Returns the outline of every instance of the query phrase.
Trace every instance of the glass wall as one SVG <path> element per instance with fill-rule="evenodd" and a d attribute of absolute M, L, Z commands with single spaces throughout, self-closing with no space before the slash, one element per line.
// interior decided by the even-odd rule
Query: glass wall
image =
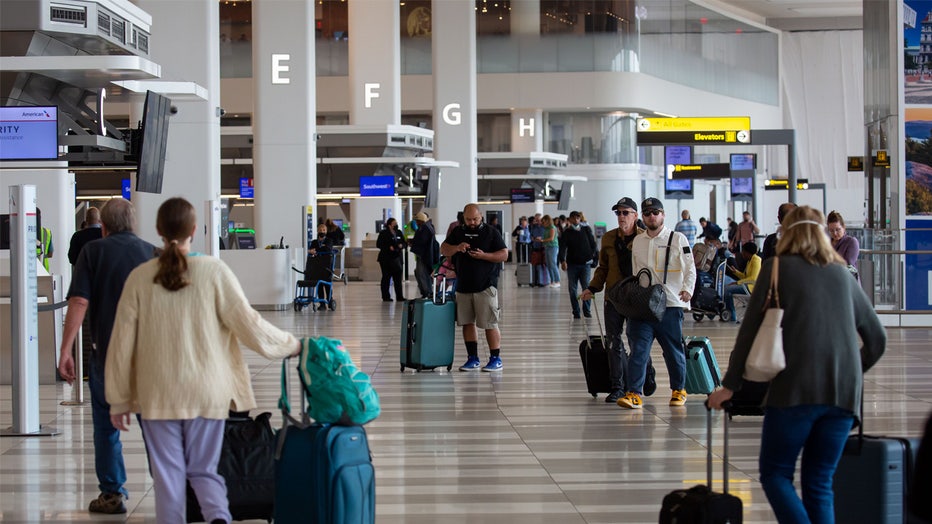
<path fill-rule="evenodd" d="M 553 112 L 545 114 L 544 141 L 544 148 L 550 152 L 568 155 L 568 161 L 575 164 L 638 163 L 638 153 L 636 141 L 635 116 L 622 112 L 602 113 L 560 113 Z"/>

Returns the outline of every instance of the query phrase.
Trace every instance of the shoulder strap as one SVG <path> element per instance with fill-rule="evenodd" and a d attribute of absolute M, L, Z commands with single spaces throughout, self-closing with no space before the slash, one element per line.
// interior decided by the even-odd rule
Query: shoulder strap
<path fill-rule="evenodd" d="M 675 231 L 672 231 L 668 240 L 668 248 L 666 252 L 664 270 L 663 283 L 666 284 L 667 280 L 667 276 L 670 256 L 670 252 L 673 248 L 672 243 Z"/>
<path fill-rule="evenodd" d="M 780 308 L 778 285 L 779 273 L 779 257 L 775 256 L 773 264 L 769 287 L 763 308 L 765 311 L 771 306 L 771 302 L 774 301 L 776 309 Z"/>

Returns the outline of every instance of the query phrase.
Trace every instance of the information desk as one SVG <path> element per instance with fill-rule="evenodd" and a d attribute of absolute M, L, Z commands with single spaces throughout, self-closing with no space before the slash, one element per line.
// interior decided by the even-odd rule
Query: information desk
<path fill-rule="evenodd" d="M 38 317 L 39 385 L 55 384 L 58 359 L 58 354 L 62 333 L 62 308 L 54 311 L 40 311 Z M 0 385 L 10 385 L 12 381 L 12 358 L 10 284 L 10 276 L 0 276 Z M 39 306 L 60 302 L 63 294 L 60 275 L 37 276 L 38 296 Z"/>
<path fill-rule="evenodd" d="M 301 276 L 292 271 L 292 250 L 284 249 L 220 250 L 220 257 L 231 269 L 238 279 L 251 306 L 258 310 L 283 310 L 291 308 L 294 295 L 292 272 L 296 276 Z M 303 269 L 303 257 L 300 266 L 295 266 Z"/>

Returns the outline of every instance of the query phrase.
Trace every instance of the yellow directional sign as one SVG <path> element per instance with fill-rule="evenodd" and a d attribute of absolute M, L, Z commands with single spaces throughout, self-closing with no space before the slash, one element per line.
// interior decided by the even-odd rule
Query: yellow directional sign
<path fill-rule="evenodd" d="M 652 144 L 743 144 L 750 143 L 750 117 L 686 117 L 682 118 L 641 118 L 637 120 L 636 126 L 638 143 L 643 145 Z"/>

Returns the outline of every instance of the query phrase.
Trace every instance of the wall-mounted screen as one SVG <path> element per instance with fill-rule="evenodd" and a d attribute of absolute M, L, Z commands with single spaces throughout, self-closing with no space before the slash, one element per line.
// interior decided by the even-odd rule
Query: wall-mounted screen
<path fill-rule="evenodd" d="M 511 188 L 510 192 L 511 194 L 510 199 L 511 203 L 525 203 L 534 202 L 536 199 L 535 189 L 531 188 Z"/>
<path fill-rule="evenodd" d="M 384 176 L 364 176 L 359 178 L 360 182 L 360 197 L 388 197 L 395 196 L 395 177 L 392 175 Z"/>
<path fill-rule="evenodd" d="M 171 107 L 169 99 L 148 90 L 146 97 L 143 115 L 141 141 L 138 159 L 136 186 L 137 192 L 161 193 L 167 145 L 167 139 Z"/>
<path fill-rule="evenodd" d="M 693 151 L 692 146 L 665 146 L 664 151 L 666 165 L 677 164 L 692 164 L 692 153 Z"/>
<path fill-rule="evenodd" d="M 752 171 L 756 169 L 756 163 L 757 155 L 753 153 L 732 153 L 730 156 L 730 169 L 733 171 Z"/>
<path fill-rule="evenodd" d="M 429 208 L 436 208 L 439 202 L 439 195 L 441 180 L 441 171 L 437 168 L 429 168 L 428 170 L 426 183 L 425 194 L 424 207 Z"/>
<path fill-rule="evenodd" d="M 693 191 L 693 179 L 677 179 L 665 178 L 665 192 L 669 193 L 676 192 L 688 193 L 691 195 Z"/>
<path fill-rule="evenodd" d="M 58 128 L 57 107 L 53 106 L 30 107 L 20 106 L 13 107 L 0 107 L 0 160 L 56 160 L 58 156 Z"/>
<path fill-rule="evenodd" d="M 752 196 L 754 188 L 754 178 L 750 177 L 740 177 L 738 178 L 731 178 L 731 193 L 732 197 L 739 196 Z"/>
<path fill-rule="evenodd" d="M 572 182 L 563 182 L 559 197 L 558 205 L 557 209 L 564 211 L 569 211 L 570 201 L 573 195 L 574 186 Z"/>

